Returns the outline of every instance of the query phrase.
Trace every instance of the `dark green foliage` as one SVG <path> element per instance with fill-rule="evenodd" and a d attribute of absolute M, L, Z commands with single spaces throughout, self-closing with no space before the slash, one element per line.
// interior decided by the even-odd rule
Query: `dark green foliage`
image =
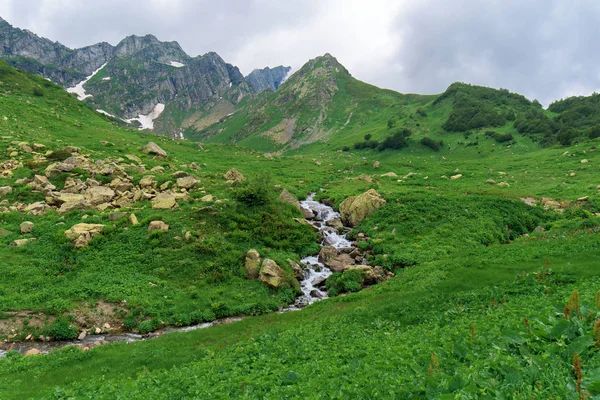
<path fill-rule="evenodd" d="M 423 117 L 427 117 L 427 113 L 426 112 L 423 108 L 424 107 L 418 107 L 416 111 L 417 114 Z"/>
<path fill-rule="evenodd" d="M 441 143 L 432 139 L 428 137 L 425 137 L 421 139 L 420 143 L 425 146 L 428 147 L 434 151 L 439 151 L 441 146 Z"/>
<path fill-rule="evenodd" d="M 350 147 L 348 146 L 344 146 L 342 149 L 342 151 L 346 152 L 350 151 Z"/>
<path fill-rule="evenodd" d="M 247 206 L 262 206 L 267 204 L 274 200 L 274 193 L 271 184 L 271 178 L 269 174 L 262 174 L 246 180 L 240 184 L 237 185 L 234 190 L 234 198 Z"/>
<path fill-rule="evenodd" d="M 363 271 L 357 270 L 352 270 L 342 273 L 336 272 L 329 277 L 326 282 L 326 287 L 327 291 L 330 296 L 336 296 L 343 293 L 354 292 L 360 291 L 362 287 L 362 282 L 364 281 L 365 275 Z"/>
<path fill-rule="evenodd" d="M 372 137 L 372 135 L 371 134 L 367 134 L 365 136 L 364 134 L 364 139 L 367 143 Z"/>
<path fill-rule="evenodd" d="M 390 137 L 385 138 L 383 142 L 377 147 L 379 151 L 390 149 L 402 149 L 408 145 L 408 138 L 412 132 L 408 129 L 404 128 L 398 130 Z"/>
<path fill-rule="evenodd" d="M 32 91 L 33 95 L 36 96 L 40 97 L 44 96 L 44 92 L 42 88 L 38 86 L 35 86 Z"/>
<path fill-rule="evenodd" d="M 56 340 L 71 340 L 77 338 L 78 334 L 76 329 L 70 325 L 69 321 L 66 318 L 60 317 L 48 328 L 48 335 Z"/>
<path fill-rule="evenodd" d="M 72 156 L 72 153 L 66 150 L 60 149 L 58 149 L 54 151 L 48 156 L 47 155 L 48 160 L 55 161 L 63 161 Z"/>
<path fill-rule="evenodd" d="M 486 137 L 490 137 L 494 139 L 496 142 L 501 143 L 509 142 L 513 140 L 513 135 L 509 132 L 505 133 L 501 133 L 492 131 L 487 131 L 485 134 Z"/>

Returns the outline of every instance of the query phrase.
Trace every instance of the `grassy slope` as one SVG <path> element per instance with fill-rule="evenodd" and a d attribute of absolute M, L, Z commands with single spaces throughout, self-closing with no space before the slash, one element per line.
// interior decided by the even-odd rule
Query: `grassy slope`
<path fill-rule="evenodd" d="M 168 336 L 143 343 L 108 345 L 84 353 L 70 348 L 45 357 L 13 358 L 0 362 L 0 398 L 62 398 L 64 392 L 76 398 L 233 398 L 334 398 L 433 398 L 447 392 L 460 398 L 541 397 L 576 398 L 572 371 L 573 350 L 578 350 L 584 361 L 585 385 L 590 385 L 600 367 L 596 354 L 582 334 L 591 335 L 591 320 L 560 332 L 560 315 L 573 289 L 580 289 L 581 304 L 597 313 L 593 298 L 599 286 L 596 260 L 600 252 L 597 230 L 600 207 L 596 190 L 598 156 L 588 143 L 566 149 L 575 156 L 561 156 L 565 149 L 542 149 L 520 134 L 510 148 L 481 137 L 477 146 L 469 146 L 462 135 L 448 135 L 431 127 L 443 123 L 445 110 L 428 109 L 429 133 L 444 139 L 446 146 L 437 154 L 415 142 L 401 151 L 334 152 L 336 144 L 315 143 L 292 155 L 268 160 L 256 153 L 229 146 L 211 146 L 206 153 L 186 142 L 166 141 L 160 144 L 181 162 L 204 162 L 203 177 L 220 174 L 233 165 L 250 175 L 266 169 L 272 173 L 275 181 L 300 196 L 323 187 L 320 197 L 329 197 L 337 204 L 346 197 L 373 187 L 387 199 L 389 204 L 356 228 L 371 237 L 364 245 L 374 251 L 372 261 L 389 267 L 416 264 L 397 271 L 399 276 L 367 291 L 318 303 L 300 312 L 251 318 L 235 324 Z M 56 138 L 63 134 L 70 142 L 106 152 L 98 143 L 98 136 L 80 132 L 100 132 L 116 144 L 110 151 L 132 152 L 146 142 L 135 133 L 118 131 L 95 116 L 86 118 L 84 127 L 61 125 L 60 134 L 41 128 L 39 138 Z M 559 214 L 525 206 L 518 198 L 526 196 L 571 200 L 590 195 L 587 203 Z M 50 122 L 26 114 L 21 117 L 23 138 Z M 504 188 L 484 183 L 489 178 L 510 183 Z M 363 127 L 346 140 L 359 140 L 369 127 Z M 207 184 L 212 193 L 226 193 L 216 182 Z M 404 119 L 423 125 L 409 110 Z M 6 132 L 19 135 L 17 121 Z M 547 270 L 548 265 L 553 271 L 550 276 L 530 273 Z M 159 248 L 171 248 L 175 241 L 160 242 Z M 446 178 L 459 172 L 464 176 L 455 182 Z M 385 136 L 387 116 L 378 121 Z M 375 176 L 387 172 L 396 172 L 397 178 Z M 547 229 L 543 233 L 532 232 L 537 224 Z M 355 178 L 363 174 L 373 177 L 371 182 Z M 524 325 L 524 317 L 529 319 L 530 330 Z M 381 161 L 378 169 L 373 168 L 373 161 Z M 476 334 L 471 344 L 471 326 Z"/>

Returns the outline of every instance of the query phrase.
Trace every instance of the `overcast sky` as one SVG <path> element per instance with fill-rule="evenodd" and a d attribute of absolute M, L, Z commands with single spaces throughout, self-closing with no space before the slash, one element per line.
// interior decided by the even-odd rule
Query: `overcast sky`
<path fill-rule="evenodd" d="M 454 81 L 506 88 L 547 104 L 553 100 L 572 95 L 587 95 L 600 89 L 600 52 L 596 50 L 600 37 L 600 1 L 590 0 L 231 0 L 0 0 L 0 16 L 16 27 L 24 28 L 73 48 L 106 41 L 114 45 L 127 35 L 152 33 L 163 41 L 177 40 L 192 57 L 213 50 L 247 74 L 253 69 L 283 64 L 298 68 L 309 59 L 328 52 L 335 56 L 357 79 L 402 92 L 439 93 Z"/>

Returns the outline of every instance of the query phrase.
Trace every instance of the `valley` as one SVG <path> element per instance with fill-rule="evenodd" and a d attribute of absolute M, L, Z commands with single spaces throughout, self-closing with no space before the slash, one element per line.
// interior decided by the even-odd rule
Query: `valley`
<path fill-rule="evenodd" d="M 547 107 L 510 91 L 454 82 L 440 95 L 403 94 L 358 81 L 332 54 L 318 55 L 292 74 L 290 67 L 263 68 L 245 76 L 215 53 L 189 58 L 176 42 L 161 42 L 153 36 L 130 36 L 116 46 L 101 44 L 76 51 L 10 26 L 0 18 L 0 42 L 6 43 L 0 61 L 0 298 L 0 399 L 360 398 L 405 399 L 588 398 L 600 396 L 600 268 L 599 96 L 595 94 L 558 100 Z M 52 50 L 58 59 L 29 58 L 17 52 L 28 46 Z"/>

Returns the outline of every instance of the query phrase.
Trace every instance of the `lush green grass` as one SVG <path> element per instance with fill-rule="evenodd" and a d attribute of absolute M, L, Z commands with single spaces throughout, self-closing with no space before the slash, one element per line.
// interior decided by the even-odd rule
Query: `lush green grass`
<path fill-rule="evenodd" d="M 136 131 L 122 129 L 46 81 L 0 66 L 0 155 L 19 149 L 12 140 L 45 144 L 50 151 L 74 144 L 95 160 L 115 160 L 128 154 L 140 157 L 147 172 L 126 169 L 136 182 L 154 166 L 163 166 L 166 172 L 153 174 L 161 184 L 178 169 L 195 174 L 202 183 L 177 210 L 151 211 L 149 202 L 138 202 L 133 210 L 142 224 L 132 227 L 126 220 L 110 221 L 107 213 L 77 210 L 62 216 L 52 212 L 37 217 L 12 211 L 0 214 L 0 226 L 13 233 L 0 238 L 4 263 L 0 264 L 0 314 L 4 319 L 9 312 L 31 310 L 58 317 L 103 301 L 116 306 L 127 300 L 123 317 L 133 327 L 142 321 L 186 324 L 232 314 L 262 314 L 292 300 L 293 288 L 276 292 L 243 278 L 243 253 L 251 247 L 281 263 L 317 251 L 313 232 L 292 220 L 299 212 L 272 199 L 285 187 L 300 198 L 313 191 L 336 206 L 346 198 L 374 187 L 388 203 L 356 227 L 351 236 L 362 232 L 369 238 L 359 243 L 371 263 L 396 272 L 396 277 L 370 289 L 320 302 L 300 312 L 261 315 L 228 325 L 131 344 L 106 345 L 86 352 L 67 348 L 47 356 L 23 357 L 13 353 L 0 362 L 0 398 L 551 398 L 577 398 L 573 361 L 575 351 L 583 361 L 583 387 L 594 395 L 600 369 L 592 324 L 600 317 L 594 297 L 600 286 L 597 258 L 600 254 L 597 155 L 594 141 L 565 148 L 544 148 L 506 124 L 495 131 L 514 134 L 514 142 L 499 144 L 482 129 L 468 135 L 448 133 L 441 129 L 452 108 L 431 104 L 432 98 L 407 98 L 348 80 L 343 94 L 368 100 L 342 133 L 269 160 L 260 152 L 233 145 L 196 145 L 191 142 L 152 137 L 170 156 L 160 161 L 139 152 L 149 138 Z M 269 172 L 272 182 L 264 188 L 267 205 L 246 205 L 222 176 L 232 166 L 251 179 Z M 362 139 L 369 132 L 377 141 L 389 135 L 389 120 L 413 130 L 407 147 L 399 151 L 337 151 Z M 15 187 L 3 200 L 30 203 L 44 198 L 14 181 L 43 171 L 48 162 L 32 163 L 32 155 L 19 150 L 18 160 L 24 164 L 9 178 L 0 179 L 0 184 Z M 62 231 L 83 219 L 87 222 L 106 224 L 105 232 L 83 250 L 74 250 Z M 6 246 L 20 236 L 18 226 L 24 220 L 33 220 L 38 241 L 20 249 Z M 544 197 L 571 202 L 562 213 L 524 204 L 518 197 Z M 579 290 L 581 318 L 561 316 L 574 289 Z M 147 222 L 159 218 L 172 226 L 168 233 L 147 233 Z M 445 141 L 438 153 L 418 142 L 424 137 Z M 346 122 L 342 106 L 331 114 L 331 126 Z M 207 192 L 224 202 L 207 204 L 198 200 Z M 509 184 L 505 188 L 485 182 L 489 179 Z M 191 161 L 201 165 L 201 172 L 189 169 Z M 51 179 L 59 187 L 66 175 Z M 74 177 L 86 178 L 85 171 L 75 171 Z M 192 241 L 181 239 L 191 231 Z M 44 95 L 32 93 L 39 86 Z M 397 177 L 380 176 L 393 171 Z"/>

